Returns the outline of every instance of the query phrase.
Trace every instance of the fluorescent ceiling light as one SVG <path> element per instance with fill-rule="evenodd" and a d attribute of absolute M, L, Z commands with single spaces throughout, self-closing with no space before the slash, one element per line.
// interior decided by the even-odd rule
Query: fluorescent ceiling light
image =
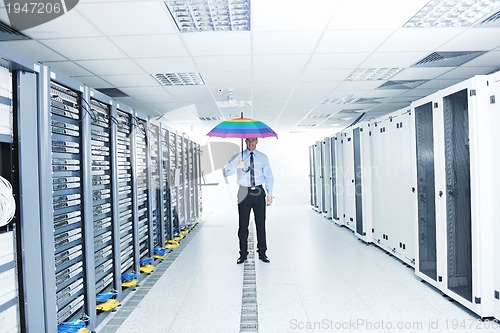
<path fill-rule="evenodd" d="M 203 85 L 205 84 L 199 73 L 168 73 L 164 74 L 156 74 L 152 75 L 161 85 L 166 86 L 171 86 L 194 85 Z"/>
<path fill-rule="evenodd" d="M 499 7 L 499 0 L 482 0 L 478 1 L 468 0 L 432 0 L 404 25 L 404 27 L 414 28 L 435 27 L 465 27 L 470 26 L 482 18 L 491 13 L 494 9 Z"/>
<path fill-rule="evenodd" d="M 345 80 L 350 81 L 370 81 L 383 80 L 387 80 L 402 70 L 399 68 L 364 68 L 360 69 L 357 69 Z"/>
<path fill-rule="evenodd" d="M 180 32 L 222 31 L 250 31 L 250 0 L 186 0 L 184 1 L 178 0 L 176 1 L 164 1 L 164 2 L 176 24 Z"/>
<path fill-rule="evenodd" d="M 331 98 L 323 100 L 322 104 L 338 104 L 342 105 L 343 104 L 351 104 L 358 100 L 358 98 L 356 98 L 351 94 L 347 94 L 342 97 L 336 98 Z"/>

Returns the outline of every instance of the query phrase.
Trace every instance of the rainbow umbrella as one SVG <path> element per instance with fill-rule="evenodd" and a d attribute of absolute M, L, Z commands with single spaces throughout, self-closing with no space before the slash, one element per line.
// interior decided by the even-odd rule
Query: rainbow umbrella
<path fill-rule="evenodd" d="M 241 143 L 242 153 L 243 155 L 243 138 L 256 138 L 277 137 L 277 134 L 266 124 L 260 121 L 248 118 L 244 118 L 242 113 L 241 116 L 242 117 L 224 121 L 215 126 L 207 135 L 211 137 L 232 138 L 241 138 Z"/>

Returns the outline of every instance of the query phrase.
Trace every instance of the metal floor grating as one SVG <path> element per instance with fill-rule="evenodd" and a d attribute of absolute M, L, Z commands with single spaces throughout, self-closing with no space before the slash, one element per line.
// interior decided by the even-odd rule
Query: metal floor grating
<path fill-rule="evenodd" d="M 247 332 L 258 333 L 258 317 L 257 298 L 256 279 L 255 262 L 254 239 L 254 229 L 252 225 L 249 228 L 248 249 L 249 253 L 247 259 L 244 264 L 242 299 L 240 323 L 240 332 Z"/>

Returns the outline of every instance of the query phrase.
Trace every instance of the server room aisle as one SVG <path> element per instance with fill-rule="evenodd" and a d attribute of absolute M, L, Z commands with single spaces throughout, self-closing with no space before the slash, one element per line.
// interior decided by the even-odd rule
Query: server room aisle
<path fill-rule="evenodd" d="M 268 211 L 268 253 L 271 263 L 255 262 L 258 318 L 258 333 L 298 332 L 418 332 L 463 331 L 500 332 L 500 327 L 491 323 L 480 322 L 474 314 L 445 297 L 415 276 L 414 271 L 375 246 L 362 243 L 346 228 L 340 227 L 315 212 L 308 206 L 272 206 Z M 97 332 L 191 333 L 240 332 L 244 265 L 236 265 L 238 254 L 236 211 L 223 211 L 210 216 L 197 227 L 186 247 L 119 327 L 111 325 L 114 316 L 118 316 L 123 309 L 119 309 L 97 328 Z"/>

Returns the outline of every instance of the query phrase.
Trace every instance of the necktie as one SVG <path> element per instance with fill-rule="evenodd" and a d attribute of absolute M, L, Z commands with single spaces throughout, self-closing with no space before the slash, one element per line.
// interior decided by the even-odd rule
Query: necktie
<path fill-rule="evenodd" d="M 255 182 L 254 165 L 254 154 L 252 151 L 250 154 L 250 177 L 251 187 L 255 187 Z"/>

